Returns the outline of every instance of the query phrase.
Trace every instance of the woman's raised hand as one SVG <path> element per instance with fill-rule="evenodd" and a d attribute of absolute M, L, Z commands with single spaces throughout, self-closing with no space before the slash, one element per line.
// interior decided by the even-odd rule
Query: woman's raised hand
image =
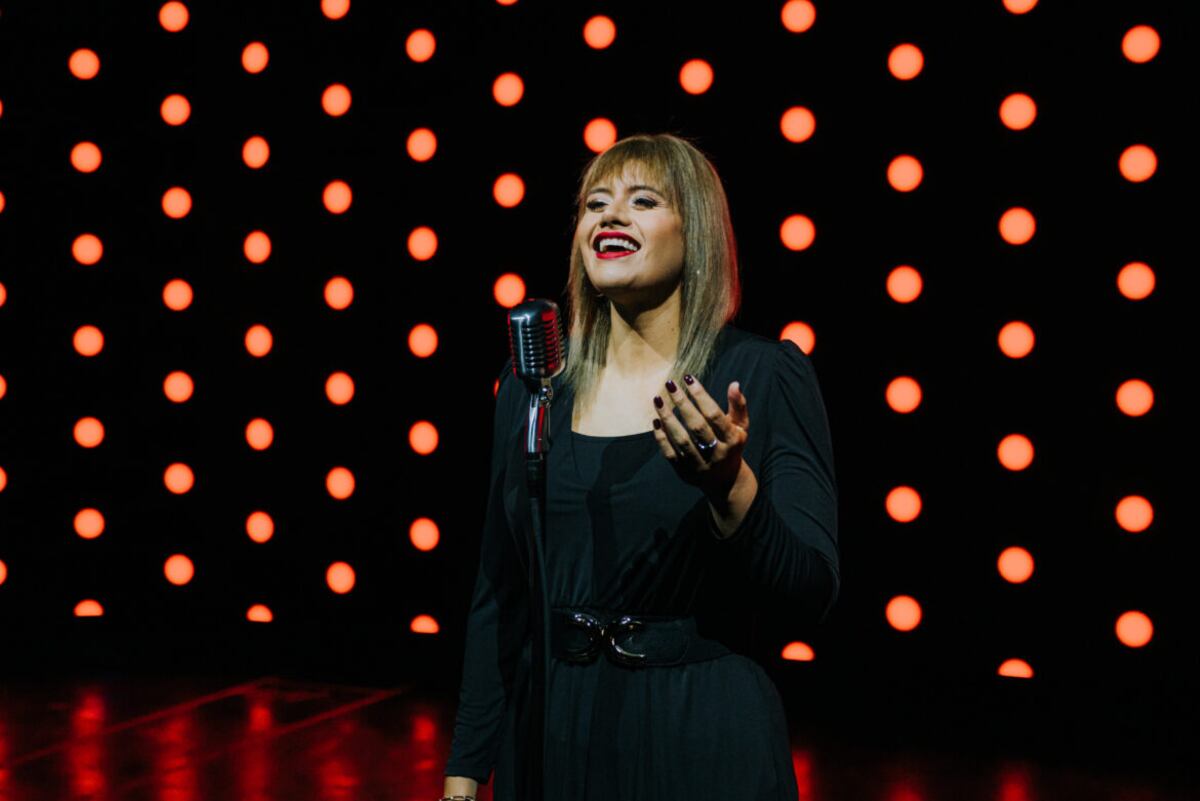
<path fill-rule="evenodd" d="M 686 391 L 670 380 L 665 383 L 670 405 L 656 395 L 654 399 L 657 417 L 654 421 L 654 435 L 665 458 L 671 462 L 681 479 L 701 489 L 711 499 L 723 499 L 728 495 L 738 476 L 743 461 L 742 454 L 748 435 L 749 422 L 747 404 L 738 382 L 731 382 L 727 389 L 729 413 L 725 413 L 695 377 L 688 375 L 684 377 Z M 696 445 L 715 441 L 715 446 L 705 454 Z M 676 407 L 679 411 L 682 422 L 673 414 Z"/>

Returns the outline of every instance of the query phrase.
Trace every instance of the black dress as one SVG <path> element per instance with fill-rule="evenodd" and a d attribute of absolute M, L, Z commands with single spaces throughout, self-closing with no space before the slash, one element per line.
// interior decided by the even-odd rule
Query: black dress
<path fill-rule="evenodd" d="M 546 588 L 552 607 L 593 606 L 636 614 L 695 616 L 700 635 L 725 643 L 734 653 L 705 661 L 666 667 L 629 668 L 602 657 L 584 665 L 551 659 L 546 739 L 547 799 L 655 801 L 667 798 L 793 801 L 798 797 L 783 706 L 777 688 L 750 653 L 755 613 L 769 603 L 800 625 L 823 622 L 838 595 L 837 494 L 827 418 L 811 360 L 792 341 L 771 339 L 727 325 L 722 328 L 712 369 L 699 380 L 725 410 L 727 384 L 737 379 L 749 405 L 750 431 L 743 457 L 758 478 L 759 490 L 741 526 L 728 539 L 719 539 L 703 492 L 681 480 L 660 452 L 652 430 L 649 397 L 644 432 L 614 437 L 588 436 L 571 431 L 573 393 L 565 383 L 556 383 L 550 422 L 545 538 Z M 511 358 L 501 374 L 495 417 L 490 491 L 473 600 L 468 618 L 462 680 L 452 745 L 443 774 L 470 777 L 485 785 L 495 768 L 494 799 L 517 800 L 531 650 L 527 630 L 527 587 L 519 561 L 529 513 L 524 468 L 524 438 L 529 394 L 513 375 Z"/>

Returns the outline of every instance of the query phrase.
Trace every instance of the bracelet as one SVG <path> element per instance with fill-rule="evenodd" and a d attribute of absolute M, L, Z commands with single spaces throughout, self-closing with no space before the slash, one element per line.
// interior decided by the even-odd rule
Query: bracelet
<path fill-rule="evenodd" d="M 465 795 L 455 795 L 453 796 L 444 796 L 437 801 L 476 801 L 475 796 Z"/>

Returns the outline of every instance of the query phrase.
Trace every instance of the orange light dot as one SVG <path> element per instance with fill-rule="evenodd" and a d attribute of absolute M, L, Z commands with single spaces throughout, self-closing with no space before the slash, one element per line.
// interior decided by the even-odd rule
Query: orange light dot
<path fill-rule="evenodd" d="M 799 321 L 791 321 L 783 327 L 779 335 L 779 340 L 790 340 L 806 354 L 811 354 L 815 346 L 815 332 L 810 325 Z"/>
<path fill-rule="evenodd" d="M 164 575 L 168 582 L 176 586 L 181 586 L 190 582 L 194 576 L 195 570 L 192 560 L 182 554 L 173 554 L 165 560 L 163 568 Z"/>
<path fill-rule="evenodd" d="M 408 438 L 410 446 L 414 452 L 420 455 L 428 455 L 437 449 L 439 438 L 438 430 L 431 422 L 422 420 L 415 423 L 410 427 Z"/>
<path fill-rule="evenodd" d="M 921 293 L 923 286 L 923 280 L 919 271 L 909 265 L 899 265 L 890 271 L 886 280 L 886 292 L 891 299 L 899 303 L 909 303 L 915 300 Z"/>
<path fill-rule="evenodd" d="M 438 243 L 436 235 L 433 229 L 427 226 L 420 226 L 412 231 L 408 236 L 407 247 L 410 254 L 415 260 L 424 261 L 431 259 L 436 252 Z"/>
<path fill-rule="evenodd" d="M 258 357 L 262 357 L 269 353 L 273 345 L 273 337 L 269 329 L 265 325 L 256 324 L 247 329 L 244 339 L 244 346 L 251 355 Z"/>
<path fill-rule="evenodd" d="M 1004 355 L 1010 358 L 1023 358 L 1031 352 L 1035 342 L 1035 336 L 1032 328 L 1026 323 L 1022 321 L 1010 321 L 1001 328 L 997 339 L 999 348 Z"/>
<path fill-rule="evenodd" d="M 583 35 L 586 44 L 593 49 L 604 49 L 611 45 L 615 39 L 616 27 L 612 19 L 603 15 L 596 15 L 587 20 L 584 26 Z"/>
<path fill-rule="evenodd" d="M 167 32 L 179 32 L 187 26 L 189 18 L 189 12 L 184 3 L 173 0 L 161 6 L 159 13 L 159 23 Z"/>
<path fill-rule="evenodd" d="M 1139 379 L 1131 379 L 1121 383 L 1116 392 L 1116 403 L 1120 411 L 1131 417 L 1139 417 L 1145 415 L 1154 405 L 1154 392 L 1148 383 Z"/>
<path fill-rule="evenodd" d="M 614 123 L 606 118 L 595 118 L 585 125 L 583 136 L 584 142 L 588 149 L 597 153 L 604 151 L 616 141 L 617 135 L 617 129 Z"/>
<path fill-rule="evenodd" d="M 1119 641 L 1128 647 L 1143 647 L 1153 638 L 1153 625 L 1149 617 L 1140 611 L 1129 611 L 1120 615 L 1115 623 L 1114 630 Z"/>
<path fill-rule="evenodd" d="M 437 146 L 437 140 L 435 135 L 429 128 L 418 128 L 410 133 L 406 145 L 408 154 L 414 161 L 423 162 L 430 160 L 435 154 Z"/>
<path fill-rule="evenodd" d="M 889 383 L 885 391 L 886 403 L 893 411 L 904 414 L 910 413 L 920 405 L 922 397 L 922 391 L 918 382 L 909 376 L 898 376 Z"/>
<path fill-rule="evenodd" d="M 103 441 L 105 432 L 104 427 L 100 420 L 92 415 L 78 419 L 73 430 L 74 439 L 81 447 L 90 448 L 98 447 Z"/>
<path fill-rule="evenodd" d="M 1157 159 L 1154 151 L 1146 145 L 1137 144 L 1124 149 L 1119 158 L 1119 171 L 1123 177 L 1132 182 L 1143 182 L 1147 180 L 1155 173 L 1157 165 Z"/>
<path fill-rule="evenodd" d="M 73 611 L 76 617 L 103 617 L 104 613 L 104 608 L 99 602 L 93 599 L 85 599 L 76 604 Z"/>
<path fill-rule="evenodd" d="M 93 234 L 85 233 L 75 238 L 72 245 L 72 253 L 77 262 L 84 265 L 94 265 L 100 260 L 103 254 L 103 247 L 99 238 Z"/>
<path fill-rule="evenodd" d="M 190 306 L 193 299 L 193 292 L 190 284 L 181 279 L 173 279 L 164 286 L 162 297 L 165 306 L 173 311 L 181 311 Z"/>
<path fill-rule="evenodd" d="M 345 372 L 339 371 L 330 374 L 325 383 L 325 389 L 326 395 L 330 402 L 336 405 L 345 405 L 351 401 L 355 392 L 354 380 Z"/>
<path fill-rule="evenodd" d="M 413 327 L 409 332 L 407 343 L 411 353 L 419 358 L 428 358 L 436 352 L 438 344 L 438 337 L 436 329 L 431 325 L 422 323 Z"/>
<path fill-rule="evenodd" d="M 186 493 L 194 487 L 195 481 L 194 473 L 189 466 L 183 463 L 173 463 L 167 467 L 164 473 L 164 484 L 169 491 L 177 495 Z"/>
<path fill-rule="evenodd" d="M 794 33 L 802 33 L 810 29 L 815 21 L 816 9 L 813 3 L 808 0 L 790 0 L 783 5 L 781 12 L 781 21 L 787 31 Z"/>
<path fill-rule="evenodd" d="M 498 177 L 494 183 L 493 194 L 495 201 L 501 206 L 507 208 L 515 207 L 522 201 L 525 191 L 524 181 L 516 173 L 507 173 Z"/>
<path fill-rule="evenodd" d="M 997 560 L 997 570 L 1003 579 L 1014 584 L 1022 583 L 1028 580 L 1034 571 L 1034 561 L 1029 551 L 1022 547 L 1012 546 L 1003 550 Z"/>
<path fill-rule="evenodd" d="M 242 52 L 242 65 L 246 72 L 253 74 L 257 74 L 263 72 L 267 66 L 269 61 L 269 51 L 264 43 L 255 41 L 250 43 L 245 46 Z"/>
<path fill-rule="evenodd" d="M 267 163 L 270 153 L 268 142 L 263 136 L 252 136 L 246 140 L 243 146 L 242 155 L 244 163 L 249 167 L 253 169 L 259 169 Z"/>
<path fill-rule="evenodd" d="M 887 181 L 896 191 L 907 192 L 912 191 L 920 185 L 923 177 L 923 169 L 921 163 L 916 158 L 909 155 L 899 155 L 891 161 L 887 169 Z"/>
<path fill-rule="evenodd" d="M 328 19 L 333 20 L 341 19 L 346 16 L 350 8 L 350 0 L 321 0 L 321 8 L 322 12 Z"/>
<path fill-rule="evenodd" d="M 1148 25 L 1138 25 L 1129 29 L 1122 38 L 1122 52 L 1129 61 L 1136 63 L 1145 63 L 1153 59 L 1159 51 L 1161 42 L 1159 35 L 1155 29 Z"/>
<path fill-rule="evenodd" d="M 327 586 L 334 592 L 340 594 L 347 594 L 353 589 L 355 582 L 355 572 L 349 564 L 343 561 L 339 561 L 331 564 L 327 569 L 326 574 Z"/>
<path fill-rule="evenodd" d="M 244 256 L 251 262 L 255 264 L 261 264 L 269 258 L 271 251 L 271 241 L 267 234 L 260 230 L 256 230 L 246 236 L 244 242 Z"/>
<path fill-rule="evenodd" d="M 342 214 L 350 207 L 352 200 L 352 193 L 348 184 L 341 180 L 333 180 L 325 188 L 323 194 L 323 202 L 326 209 L 333 214 Z"/>
<path fill-rule="evenodd" d="M 997 669 L 997 675 L 1009 678 L 1015 678 L 1030 679 L 1034 676 L 1034 672 L 1031 666 L 1027 661 L 1019 659 L 1006 659 Z"/>
<path fill-rule="evenodd" d="M 183 124 L 189 119 L 191 110 L 189 101 L 181 94 L 171 94 L 165 98 L 160 108 L 161 116 L 166 123 L 173 126 L 178 126 Z"/>
<path fill-rule="evenodd" d="M 181 187 L 172 187 L 165 192 L 162 199 L 162 207 L 165 214 L 174 219 L 182 219 L 190 212 L 192 205 L 192 199 L 187 190 Z"/>
<path fill-rule="evenodd" d="M 684 63 L 679 72 L 679 81 L 682 88 L 690 94 L 696 95 L 704 93 L 711 87 L 714 77 L 713 69 L 709 63 L 702 59 L 694 58 Z"/>
<path fill-rule="evenodd" d="M 524 87 L 522 79 L 516 73 L 509 72 L 498 75 L 493 84 L 493 97 L 498 104 L 509 107 L 518 103 L 523 96 Z"/>
<path fill-rule="evenodd" d="M 812 137 L 815 130 L 815 116 L 807 107 L 796 106 L 790 108 L 783 113 L 780 120 L 780 131 L 788 141 L 796 143 L 805 141 Z"/>
<path fill-rule="evenodd" d="M 1114 512 L 1117 523 L 1123 530 L 1132 533 L 1139 533 L 1144 531 L 1151 525 L 1154 515 L 1153 506 L 1145 497 L 1137 495 L 1131 495 L 1121 498 L 1117 505 Z"/>
<path fill-rule="evenodd" d="M 922 618 L 922 611 L 918 602 L 910 596 L 902 595 L 893 598 L 886 604 L 885 616 L 889 624 L 898 631 L 912 631 L 919 625 Z"/>
<path fill-rule="evenodd" d="M 326 489 L 330 496 L 339 500 L 347 499 L 353 494 L 355 487 L 355 478 L 352 472 L 344 467 L 334 467 L 328 473 L 326 479 Z"/>
<path fill-rule="evenodd" d="M 81 355 L 88 357 L 94 356 L 101 352 L 104 346 L 104 336 L 100 329 L 93 325 L 83 325 L 78 328 L 73 337 L 73 348 Z"/>
<path fill-rule="evenodd" d="M 86 48 L 76 49 L 70 56 L 68 62 L 69 70 L 74 77 L 83 80 L 90 80 L 96 76 L 100 68 L 100 60 L 98 56 L 93 50 Z"/>
<path fill-rule="evenodd" d="M 1003 5 L 1010 13 L 1017 14 L 1022 14 L 1027 13 L 1033 9 L 1037 4 L 1038 0 L 1003 0 Z"/>
<path fill-rule="evenodd" d="M 922 71 L 924 60 L 922 51 L 915 45 L 908 43 L 904 43 L 893 48 L 888 55 L 888 69 L 895 78 L 902 80 L 912 80 Z"/>
<path fill-rule="evenodd" d="M 428 634 L 435 634 L 439 632 L 440 628 L 435 618 L 429 615 L 423 614 L 414 617 L 408 626 L 411 633 Z"/>
<path fill-rule="evenodd" d="M 1147 297 L 1153 292 L 1155 285 L 1155 275 L 1153 269 L 1148 265 L 1142 262 L 1130 262 L 1122 267 L 1117 276 L 1118 291 L 1126 298 L 1132 300 L 1141 300 Z"/>
<path fill-rule="evenodd" d="M 421 517 L 413 521 L 409 529 L 409 536 L 410 542 L 416 549 L 428 552 L 437 547 L 440 537 L 440 533 L 438 527 L 434 521 L 427 517 Z"/>
<path fill-rule="evenodd" d="M 793 251 L 799 251 L 804 250 L 811 246 L 815 238 L 815 225 L 808 216 L 801 214 L 791 214 L 782 222 L 780 229 L 780 238 L 785 247 Z"/>
<path fill-rule="evenodd" d="M 273 614 L 270 608 L 263 604 L 254 604 L 247 609 L 246 616 L 246 620 L 250 622 L 263 623 L 273 622 L 274 618 Z"/>
<path fill-rule="evenodd" d="M 103 533 L 105 526 L 105 520 L 103 514 L 98 510 L 90 507 L 82 509 L 76 513 L 73 522 L 73 526 L 77 535 L 84 539 L 96 539 Z"/>
<path fill-rule="evenodd" d="M 245 528 L 248 538 L 257 543 L 263 543 L 268 541 L 273 537 L 275 525 L 272 517 L 266 512 L 259 510 L 251 513 L 246 520 Z"/>
<path fill-rule="evenodd" d="M 1011 130 L 1024 130 L 1031 126 L 1035 119 L 1037 114 L 1036 104 L 1029 95 L 1022 93 L 1014 93 L 1007 96 L 1002 102 L 999 109 L 999 115 L 1003 124 Z"/>
<path fill-rule="evenodd" d="M 1034 454 L 1032 443 L 1027 436 L 1013 433 L 1004 437 L 997 446 L 997 457 L 1002 466 L 1012 471 L 1024 470 L 1031 464 Z"/>
<path fill-rule="evenodd" d="M 517 0 L 496 0 L 497 4 L 504 6 L 511 6 L 516 4 Z"/>
<path fill-rule="evenodd" d="M 406 53 L 411 60 L 418 63 L 428 61 L 434 54 L 436 47 L 436 40 L 434 34 L 426 29 L 418 29 L 410 33 L 406 40 Z"/>
<path fill-rule="evenodd" d="M 1000 219 L 998 226 L 1000 234 L 1004 241 L 1014 245 L 1021 245 L 1030 241 L 1036 232 L 1036 220 L 1030 211 L 1021 207 L 1013 207 L 1004 212 Z"/>
<path fill-rule="evenodd" d="M 0 213 L 4 210 L 6 204 L 6 200 L 3 192 L 0 192 Z"/>
<path fill-rule="evenodd" d="M 324 287 L 324 298 L 327 305 L 336 310 L 343 310 L 349 307 L 353 300 L 353 284 L 343 276 L 338 276 L 329 280 Z"/>
<path fill-rule="evenodd" d="M 72 149 L 70 156 L 70 162 L 77 171 L 87 173 L 95 172 L 99 167 L 102 161 L 102 156 L 100 148 L 92 142 L 85 141 L 76 144 Z"/>
<path fill-rule="evenodd" d="M 0 281 L 0 308 L 6 303 L 7 297 L 7 290 L 4 284 Z"/>
<path fill-rule="evenodd" d="M 493 296 L 497 304 L 505 308 L 512 308 L 523 302 L 526 297 L 526 286 L 524 280 L 518 275 L 514 273 L 506 273 L 497 278 L 493 286 Z"/>
<path fill-rule="evenodd" d="M 0 466 L 0 491 L 3 491 L 7 485 L 7 474 L 5 470 Z"/>
<path fill-rule="evenodd" d="M 815 660 L 815 653 L 811 646 L 806 643 L 800 642 L 790 642 L 781 649 L 781 658 L 790 661 L 811 662 Z"/>
<path fill-rule="evenodd" d="M 167 399 L 175 403 L 184 403 L 192 397 L 194 392 L 194 381 L 185 371 L 178 370 L 170 372 L 163 380 L 163 392 Z"/>
<path fill-rule="evenodd" d="M 885 508 L 889 516 L 896 522 L 912 522 L 920 515 L 922 504 L 921 498 L 915 489 L 910 486 L 902 485 L 894 488 L 888 492 L 885 501 Z"/>
<path fill-rule="evenodd" d="M 250 421 L 245 428 L 244 435 L 248 445 L 254 450 L 263 451 L 270 447 L 273 442 L 274 436 L 273 427 L 265 418 L 255 418 Z"/>
<path fill-rule="evenodd" d="M 0 399 L 4 398 L 7 392 L 7 382 L 3 375 L 0 375 Z"/>
<path fill-rule="evenodd" d="M 325 112 L 331 116 L 342 116 L 349 110 L 351 103 L 351 92 L 344 84 L 336 83 L 328 86 L 322 94 L 322 106 Z"/>

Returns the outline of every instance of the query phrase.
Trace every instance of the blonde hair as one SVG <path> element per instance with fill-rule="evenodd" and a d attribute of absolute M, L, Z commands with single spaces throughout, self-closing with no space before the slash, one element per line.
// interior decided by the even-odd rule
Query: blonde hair
<path fill-rule="evenodd" d="M 681 281 L 679 345 L 670 375 L 677 378 L 686 373 L 705 380 L 720 330 L 740 309 L 741 295 L 735 240 L 725 191 L 713 164 L 692 142 L 673 133 L 629 135 L 592 158 L 582 170 L 571 231 L 577 228 L 590 188 L 623 175 L 626 165 L 632 162 L 640 166 L 649 182 L 662 190 L 681 217 L 685 256 Z M 578 396 L 585 399 L 597 384 L 606 358 L 611 326 L 610 301 L 598 293 L 586 274 L 584 255 L 573 238 L 566 294 L 569 347 L 568 364 L 562 375 Z"/>

